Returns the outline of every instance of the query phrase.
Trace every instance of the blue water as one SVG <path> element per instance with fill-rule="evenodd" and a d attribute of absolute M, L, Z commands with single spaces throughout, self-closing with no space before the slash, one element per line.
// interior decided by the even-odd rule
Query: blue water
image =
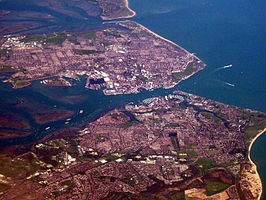
<path fill-rule="evenodd" d="M 37 23 L 37 25 L 33 28 L 26 29 L 22 31 L 19 31 L 0 33 L 0 35 L 20 33 L 42 33 L 60 31 L 64 30 L 71 31 L 83 31 L 102 26 L 102 21 L 100 17 L 101 10 L 95 5 L 90 5 L 88 8 L 96 13 L 93 15 L 89 15 L 86 11 L 76 5 L 80 4 L 74 1 L 60 0 L 53 0 L 49 2 L 53 2 L 53 6 L 48 7 L 43 4 L 49 3 L 45 0 L 41 0 L 37 1 L 31 0 L 27 0 L 23 1 L 19 0 L 4 0 L 0 2 L 0 10 L 8 10 L 12 12 L 10 15 L 7 15 L 0 18 L 0 27 L 10 27 L 14 26 L 13 24 L 18 22 L 22 23 L 29 22 Z M 40 18 L 30 13 L 30 17 L 22 17 L 20 16 L 23 11 L 30 12 L 37 12 L 41 14 L 47 15 L 51 16 L 48 18 L 44 17 Z"/>
<path fill-rule="evenodd" d="M 266 84 L 265 80 L 266 74 L 266 11 L 266 2 L 262 0 L 177 0 L 130 0 L 130 7 L 135 10 L 138 14 L 133 20 L 137 21 L 162 36 L 175 42 L 191 52 L 196 53 L 207 65 L 206 69 L 180 84 L 179 89 L 229 104 L 250 108 L 266 112 Z M 215 69 L 232 63 L 234 67 L 216 71 Z M 227 85 L 226 82 L 235 85 L 235 87 Z"/>
<path fill-rule="evenodd" d="M 133 102 L 137 103 L 140 101 L 151 97 L 167 95 L 173 92 L 177 88 L 165 89 L 157 89 L 153 91 L 144 91 L 138 94 L 116 95 L 104 95 L 102 91 L 95 91 L 85 88 L 85 77 L 81 77 L 81 81 L 76 81 L 74 87 L 58 87 L 42 85 L 38 81 L 34 81 L 31 86 L 14 90 L 8 83 L 0 83 L 0 112 L 11 111 L 22 117 L 26 118 L 32 127 L 30 130 L 32 134 L 28 136 L 0 140 L 0 147 L 4 146 L 20 144 L 26 144 L 37 141 L 52 132 L 64 128 L 76 126 L 80 126 L 80 127 L 97 118 L 108 111 L 117 107 L 122 108 L 126 103 Z M 20 101 L 27 102 L 26 107 L 36 106 L 33 102 L 37 102 L 48 106 L 52 109 L 55 105 L 59 109 L 71 110 L 75 112 L 68 124 L 65 124 L 66 120 L 61 120 L 44 124 L 37 124 L 35 120 L 27 108 L 18 104 Z M 81 96 L 79 97 L 75 97 L 75 100 L 80 100 L 80 102 L 76 102 L 68 103 L 64 101 L 70 96 Z M 7 129 L 4 127 L 0 127 L 0 129 Z M 52 128 L 46 130 L 47 126 Z M 83 113 L 79 112 L 83 109 Z M 17 131 L 23 131 L 22 129 Z"/>
<path fill-rule="evenodd" d="M 72 110 L 76 113 L 70 124 L 64 125 L 65 120 L 38 126 L 27 112 L 18 111 L 21 115 L 30 119 L 34 134 L 28 137 L 11 140 L 0 141 L 0 145 L 28 143 L 39 139 L 53 131 L 64 127 L 82 125 L 102 114 L 108 110 L 131 101 L 137 101 L 148 97 L 167 94 L 177 89 L 192 93 L 225 103 L 266 112 L 266 85 L 265 81 L 266 73 L 266 1 L 262 0 L 157 0 L 130 0 L 130 7 L 138 13 L 133 19 L 160 35 L 175 42 L 191 52 L 195 53 L 208 65 L 205 69 L 177 86 L 170 90 L 156 90 L 152 92 L 145 92 L 135 95 L 104 96 L 101 91 L 92 91 L 84 88 L 82 82 L 71 88 L 42 86 L 36 82 L 31 86 L 23 89 L 13 90 L 6 84 L 0 83 L 0 109 L 9 109 L 7 102 L 17 97 L 39 101 L 51 106 L 55 104 L 59 107 Z M 9 9 L 18 12 L 22 10 L 32 10 L 52 15 L 52 19 L 38 18 L 23 19 L 14 17 L 10 18 L 0 18 L 0 26 L 6 26 L 15 22 L 26 22 L 33 21 L 38 23 L 37 27 L 24 31 L 25 33 L 36 32 L 50 32 L 62 30 L 82 31 L 101 26 L 103 21 L 97 16 L 89 15 L 79 8 L 65 0 L 56 0 L 61 3 L 61 7 L 76 13 L 75 16 L 45 7 L 39 4 L 42 0 L 38 1 L 28 0 L 24 1 L 16 0 L 5 0 L 0 2 L 0 10 Z M 258 165 L 258 169 L 264 183 L 266 181 L 266 155 L 265 143 L 266 133 L 254 143 L 252 150 L 252 157 Z M 70 96 L 72 95 L 83 95 L 88 99 L 75 104 L 68 104 L 57 100 L 58 96 Z M 232 68 L 221 69 L 222 66 L 233 64 Z M 83 115 L 78 114 L 80 109 L 84 110 Z M 53 128 L 45 130 L 48 125 Z M 59 94 L 55 98 L 53 94 Z"/>
<path fill-rule="evenodd" d="M 265 199 L 266 195 L 265 197 L 266 186 L 265 188 L 266 182 L 266 161 L 265 157 L 266 153 L 265 143 L 266 139 L 266 132 L 264 132 L 253 144 L 252 148 L 251 155 L 252 160 L 256 163 L 258 171 L 260 175 L 260 177 L 264 186 L 263 190 L 264 190 L 261 200 Z"/>

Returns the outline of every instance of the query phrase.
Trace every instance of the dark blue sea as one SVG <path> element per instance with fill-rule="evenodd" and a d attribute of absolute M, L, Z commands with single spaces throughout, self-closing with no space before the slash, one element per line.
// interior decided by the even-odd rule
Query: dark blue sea
<path fill-rule="evenodd" d="M 175 89 L 178 89 L 225 103 L 266 112 L 266 15 L 266 1 L 262 0 L 163 0 L 130 0 L 130 7 L 138 13 L 132 19 L 160 35 L 175 42 L 189 51 L 194 53 L 206 63 L 207 68 L 181 83 L 172 90 L 156 90 L 152 92 L 145 91 L 137 95 L 104 96 L 101 92 L 84 89 L 81 82 L 72 88 L 41 86 L 36 82 L 30 87 L 13 91 L 8 84 L 0 83 L 0 109 L 7 109 L 11 98 L 27 98 L 37 101 L 41 101 L 49 105 L 73 110 L 77 113 L 69 125 L 65 125 L 63 121 L 38 126 L 32 121 L 34 128 L 34 135 L 24 138 L 20 138 L 10 141 L 1 141 L 7 144 L 27 143 L 41 138 L 52 131 L 67 126 L 73 126 L 96 118 L 108 110 L 127 102 L 140 100 L 148 97 L 167 94 Z M 39 32 L 50 32 L 62 30 L 83 31 L 102 26 L 102 21 L 97 15 L 89 15 L 76 6 L 64 0 L 57 0 L 60 4 L 60 8 L 69 9 L 75 14 L 70 15 L 44 6 L 39 3 L 45 0 L 36 1 L 30 0 L 25 1 L 15 0 L 2 0 L 0 4 L 0 10 L 10 9 L 15 11 L 28 10 L 41 12 L 51 15 L 53 19 L 41 18 L 19 18 L 14 15 L 11 19 L 5 18 L 0 18 L 0 26 L 7 26 L 11 23 L 34 21 L 39 25 L 34 28 L 21 31 L 26 33 Z M 266 137 L 264 133 L 254 144 L 252 151 L 252 157 L 257 164 L 259 173 L 266 184 L 266 147 Z M 67 104 L 57 100 L 59 95 L 72 96 L 81 94 L 86 97 L 86 101 L 74 104 Z M 85 112 L 81 115 L 77 114 L 81 108 Z M 47 125 L 52 126 L 51 130 L 44 130 Z M 99 12 L 92 7 L 93 14 Z M 232 67 L 223 67 L 228 65 Z"/>

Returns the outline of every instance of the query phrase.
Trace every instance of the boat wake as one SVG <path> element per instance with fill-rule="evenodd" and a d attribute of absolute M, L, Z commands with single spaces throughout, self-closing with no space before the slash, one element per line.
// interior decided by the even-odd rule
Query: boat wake
<path fill-rule="evenodd" d="M 227 82 L 223 82 L 227 85 L 233 87 L 235 87 L 235 85 Z"/>
<path fill-rule="evenodd" d="M 231 64 L 227 65 L 225 65 L 225 66 L 214 69 L 215 70 L 210 73 L 214 73 L 221 70 L 233 67 L 233 65 Z"/>
<path fill-rule="evenodd" d="M 229 65 L 223 66 L 222 69 L 229 68 L 230 68 L 234 65 L 231 64 Z"/>
<path fill-rule="evenodd" d="M 211 79 L 209 80 L 217 82 L 225 86 L 226 84 L 226 86 L 235 87 L 236 85 L 235 84 L 224 81 L 216 79 Z"/>

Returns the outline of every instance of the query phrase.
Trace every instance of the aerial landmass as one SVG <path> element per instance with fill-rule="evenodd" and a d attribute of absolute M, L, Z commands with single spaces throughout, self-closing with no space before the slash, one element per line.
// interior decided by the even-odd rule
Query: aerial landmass
<path fill-rule="evenodd" d="M 262 184 L 255 166 L 250 157 L 250 148 L 256 138 L 266 130 L 266 114 L 261 112 L 228 105 L 180 91 L 175 91 L 171 94 L 146 99 L 138 103 L 128 103 L 122 108 L 114 108 L 93 121 L 81 126 L 62 128 L 31 144 L 1 147 L 0 152 L 0 199 L 18 200 L 23 199 L 83 199 L 98 200 L 121 199 L 144 200 L 150 199 L 157 200 L 171 199 L 230 200 L 244 199 L 253 200 L 259 199 L 262 193 Z M 139 93 L 144 90 L 153 90 L 157 88 L 171 88 L 204 68 L 206 64 L 197 57 L 174 43 L 165 39 L 133 21 L 108 21 L 108 26 L 84 32 L 74 32 L 62 31 L 53 33 L 28 35 L 24 34 L 7 35 L 0 37 L 0 74 L 4 82 L 11 83 L 16 90 L 31 85 L 32 81 L 38 80 L 43 85 L 71 87 L 74 83 L 71 79 L 80 80 L 80 76 L 87 77 L 84 87 L 94 90 L 103 90 L 104 95 Z M 32 134 L 31 121 L 40 125 L 71 118 L 76 112 L 42 104 L 41 102 L 27 101 L 18 98 L 15 102 L 9 102 L 14 106 L 14 110 L 28 110 L 29 116 L 21 116 L 12 111 L 0 113 L 0 139 L 28 136 Z M 85 17 L 75 10 L 82 9 L 90 16 L 95 16 L 108 20 L 133 17 L 136 13 L 130 9 L 126 0 L 69 0 L 69 6 L 77 9 L 69 10 L 64 3 L 51 0 L 37 2 L 38 6 L 52 6 L 53 12 L 62 13 L 81 19 Z M 1 11 L 0 16 L 6 18 L 36 16 L 53 21 L 53 16 L 34 12 L 28 13 L 20 11 Z M 31 21 L 0 29 L 2 34 L 39 26 Z M 76 95 L 63 100 L 68 103 L 74 102 Z"/>
<path fill-rule="evenodd" d="M 14 156 L 12 148 L 1 155 L 1 164 L 0 168 L 1 180 L 1 199 L 89 199 L 93 200 L 104 199 L 183 199 L 187 198 L 208 199 L 257 199 L 261 192 L 261 183 L 253 164 L 249 158 L 248 148 L 252 139 L 266 126 L 266 115 L 263 113 L 231 106 L 179 91 L 175 91 L 173 94 L 163 97 L 157 97 L 146 99 L 138 104 L 128 103 L 123 110 L 114 109 L 96 120 L 79 129 L 60 130 L 48 136 L 41 141 L 28 146 L 28 151 Z"/>
<path fill-rule="evenodd" d="M 88 76 L 86 87 L 93 89 L 97 89 L 104 88 L 104 93 L 108 95 L 119 94 L 137 93 L 144 89 L 149 90 L 162 87 L 167 88 L 173 87 L 178 83 L 204 68 L 205 64 L 197 57 L 178 46 L 158 36 L 139 24 L 130 21 L 116 22 L 121 28 L 110 28 L 82 33 L 70 33 L 62 32 L 50 34 L 38 35 L 27 35 L 9 36 L 3 37 L 0 41 L 1 48 L 0 61 L 0 71 L 6 71 L 10 70 L 15 71 L 5 82 L 11 82 L 14 88 L 18 88 L 30 85 L 31 80 L 59 77 L 67 77 L 77 79 L 79 74 Z M 42 80 L 42 83 L 47 83 L 52 81 Z M 67 81 L 60 81 L 63 83 Z"/>
<path fill-rule="evenodd" d="M 99 6 L 102 10 L 101 17 L 106 20 L 124 18 L 128 18 L 133 17 L 136 13 L 132 10 L 130 9 L 128 4 L 128 0 L 112 0 L 114 1 L 106 0 L 98 0 Z"/>

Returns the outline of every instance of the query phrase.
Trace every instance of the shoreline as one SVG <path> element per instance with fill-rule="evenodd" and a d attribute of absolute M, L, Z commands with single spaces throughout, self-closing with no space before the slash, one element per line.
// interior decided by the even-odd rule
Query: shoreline
<path fill-rule="evenodd" d="M 194 57 L 200 61 L 206 66 L 206 64 L 198 57 L 193 53 L 191 53 L 187 50 L 184 48 L 180 46 L 174 42 L 168 39 L 167 39 L 160 35 L 154 32 L 143 25 L 138 23 L 134 21 L 128 20 L 122 20 L 124 21 L 108 22 L 105 23 L 109 23 L 117 23 L 117 24 L 125 22 L 133 22 L 137 24 L 145 31 L 146 31 L 154 36 L 171 44 L 174 46 L 178 47 L 179 48 L 188 54 Z"/>
<path fill-rule="evenodd" d="M 261 191 L 259 195 L 258 200 L 260 200 L 262 195 L 263 190 L 261 178 L 259 174 L 257 169 L 257 165 L 255 164 L 251 158 L 251 150 L 253 145 L 257 138 L 259 138 L 262 134 L 266 132 L 266 128 L 265 128 L 261 131 L 254 137 L 249 145 L 248 152 L 248 159 L 253 166 L 254 166 L 256 173 L 257 178 L 261 186 Z"/>
<path fill-rule="evenodd" d="M 104 20 L 113 20 L 117 19 L 130 18 L 134 17 L 136 14 L 136 12 L 129 7 L 129 2 L 128 0 L 124 0 L 125 6 L 125 7 L 128 11 L 132 13 L 132 14 L 124 16 L 118 17 L 106 17 L 102 16 L 100 17 Z"/>
<path fill-rule="evenodd" d="M 132 21 L 138 24 L 141 28 L 145 30 L 149 33 L 156 37 L 169 43 L 181 49 L 187 53 L 187 54 L 192 55 L 197 59 L 204 63 L 204 68 L 206 65 L 206 63 L 205 63 L 197 56 L 193 53 L 190 53 L 189 51 L 170 40 L 165 38 L 162 36 L 154 32 L 143 25 L 138 23 L 134 21 Z M 100 17 L 104 20 L 113 20 L 117 19 L 130 18 L 134 17 L 137 13 L 129 7 L 129 0 L 124 0 L 125 6 L 125 7 L 133 14 L 122 17 L 112 18 L 104 17 Z M 118 21 L 114 22 L 103 22 L 103 24 L 108 23 L 115 23 L 131 21 L 127 19 L 127 20 Z"/>
<path fill-rule="evenodd" d="M 192 57 L 198 61 L 203 64 L 198 70 L 193 72 L 193 73 L 186 76 L 181 79 L 170 86 L 165 87 L 161 87 L 161 88 L 168 89 L 173 88 L 179 84 L 181 82 L 189 78 L 203 69 L 208 65 L 205 63 L 198 57 L 193 53 L 190 53 L 189 51 L 182 47 L 170 40 L 163 37 L 149 29 L 143 25 L 131 20 L 121 20 L 119 21 L 107 21 L 102 23 L 105 24 L 118 24 L 118 25 L 126 27 L 124 24 L 129 22 L 134 23 L 138 26 L 135 27 L 142 29 L 141 30 L 146 32 L 150 34 L 157 39 L 163 40 L 164 41 L 180 49 L 186 53 L 188 55 Z M 121 93 L 116 93 L 116 92 L 111 94 L 107 94 L 104 92 L 105 95 L 117 95 Z M 194 61 L 188 61 L 190 62 L 186 63 L 186 68 L 189 64 L 190 63 Z M 125 94 L 132 94 L 130 93 L 122 93 Z M 152 88 L 155 89 L 159 89 L 157 88 Z M 139 93 L 138 91 L 137 93 Z"/>
<path fill-rule="evenodd" d="M 141 24 L 138 23 L 134 21 L 128 20 L 122 20 L 124 21 L 108 22 L 104 22 L 107 23 L 111 23 L 120 24 L 120 25 L 124 23 L 122 22 L 133 22 L 137 24 L 145 31 L 146 31 L 154 36 L 171 44 L 174 46 L 179 48 L 188 54 L 192 56 L 197 59 L 203 63 L 204 63 L 204 67 L 206 67 L 206 63 L 205 63 L 197 56 L 193 53 L 190 53 L 189 51 L 182 47 L 170 40 L 165 38 L 162 36 L 154 32 Z"/>

